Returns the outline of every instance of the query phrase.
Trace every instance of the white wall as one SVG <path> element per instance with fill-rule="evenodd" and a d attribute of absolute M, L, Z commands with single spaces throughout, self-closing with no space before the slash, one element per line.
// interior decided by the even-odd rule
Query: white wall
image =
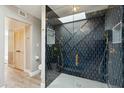
<path fill-rule="evenodd" d="M 34 71 L 38 69 L 38 64 L 39 66 L 40 62 L 36 62 L 35 60 L 35 56 L 39 56 L 41 60 L 40 54 L 41 50 L 40 51 L 41 43 L 41 37 L 40 39 L 41 35 L 40 24 L 40 20 L 28 14 L 28 17 L 26 18 L 24 18 L 18 15 L 18 9 L 16 7 L 12 6 L 0 6 L 0 88 L 4 83 L 4 42 L 5 42 L 4 40 L 5 36 L 4 38 L 5 34 L 4 36 L 5 28 L 5 17 L 8 17 L 16 19 L 20 21 L 22 21 L 28 23 L 32 25 L 32 46 L 31 50 L 32 48 L 31 54 L 32 52 L 31 58 L 31 62 L 32 66 L 31 69 L 32 67 L 31 71 Z M 37 47 L 37 43 L 39 43 L 39 47 Z"/>
<path fill-rule="evenodd" d="M 0 45 L 1 43 L 0 48 L 0 87 L 3 86 L 4 82 L 4 18 L 2 13 L 1 13 L 0 14 Z M 0 11 L 1 12 L 1 10 Z"/>
<path fill-rule="evenodd" d="M 5 63 L 8 63 L 8 31 L 9 30 L 5 29 L 5 55 L 4 53 L 5 59 Z"/>
<path fill-rule="evenodd" d="M 29 25 L 25 27 L 26 31 L 25 29 L 25 50 L 26 48 L 25 55 L 26 59 L 25 62 L 26 60 L 25 68 L 28 72 L 31 68 L 31 62 L 30 64 L 31 60 L 31 55 L 30 57 L 31 51 L 30 50 L 31 48 L 30 44 L 31 46 L 31 32 L 30 34 L 31 27 Z"/>
<path fill-rule="evenodd" d="M 35 25 L 34 23 L 35 28 L 32 29 L 35 31 L 32 31 L 32 69 L 33 67 L 32 72 L 33 72 L 37 70 L 39 68 L 37 68 L 41 63 L 41 30 L 40 26 L 41 26 L 39 22 L 35 22 Z M 40 60 L 39 61 L 35 61 L 35 56 L 39 56 L 40 58 Z M 37 31 L 37 32 L 36 33 L 36 31 Z M 36 63 L 37 63 L 37 64 L 36 65 Z"/>

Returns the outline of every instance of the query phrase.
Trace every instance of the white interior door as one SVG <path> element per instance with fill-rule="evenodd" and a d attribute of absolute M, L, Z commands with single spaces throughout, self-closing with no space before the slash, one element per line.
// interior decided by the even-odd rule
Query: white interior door
<path fill-rule="evenodd" d="M 14 60 L 15 64 L 15 67 L 19 69 L 24 70 L 24 28 L 20 29 L 19 30 L 14 32 L 15 34 L 14 33 L 15 37 L 15 44 L 14 42 L 15 46 L 15 62 Z"/>

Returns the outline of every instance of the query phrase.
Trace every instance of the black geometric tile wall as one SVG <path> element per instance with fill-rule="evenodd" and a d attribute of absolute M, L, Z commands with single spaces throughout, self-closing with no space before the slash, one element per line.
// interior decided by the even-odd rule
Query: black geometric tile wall
<path fill-rule="evenodd" d="M 105 22 L 105 29 L 107 33 L 108 31 L 109 35 L 109 54 L 108 69 L 108 75 L 107 84 L 111 87 L 123 87 L 123 77 L 124 79 L 123 72 L 124 72 L 123 67 L 124 66 L 123 63 L 123 55 L 124 53 L 122 45 L 123 45 L 123 42 L 119 43 L 112 43 L 112 28 L 117 24 L 120 22 L 122 22 L 123 16 L 123 7 L 121 6 L 116 6 L 116 7 L 108 9 L 106 13 Z M 122 35 L 122 39 L 123 37 L 124 35 Z"/>
<path fill-rule="evenodd" d="M 106 67 L 106 62 L 107 64 L 106 57 L 105 49 L 106 47 L 106 43 L 104 35 L 105 29 L 105 22 L 104 16 L 102 16 L 100 17 L 94 18 L 82 21 L 75 22 L 73 23 L 69 23 L 57 26 L 56 27 L 56 41 L 58 40 L 61 45 L 61 48 L 63 56 L 63 70 L 61 70 L 65 73 L 77 76 L 82 77 L 89 79 L 95 80 L 103 82 L 106 82 L 106 72 L 107 74 Z M 76 56 L 78 53 L 78 65 L 76 62 Z"/>
<path fill-rule="evenodd" d="M 110 52 L 109 56 L 108 67 L 108 82 L 107 82 L 110 86 L 111 87 L 122 87 L 123 85 L 123 65 L 122 60 L 123 56 L 122 58 L 123 55 L 122 46 L 121 42 L 120 44 L 110 44 L 109 42 L 109 47 L 110 51 L 112 51 L 111 49 L 113 49 L 113 52 L 112 53 Z"/>

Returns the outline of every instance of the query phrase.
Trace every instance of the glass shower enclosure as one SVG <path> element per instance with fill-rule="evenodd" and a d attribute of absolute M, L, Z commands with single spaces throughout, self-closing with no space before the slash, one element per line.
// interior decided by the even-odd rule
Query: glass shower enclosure
<path fill-rule="evenodd" d="M 79 5 L 63 5 L 59 6 L 55 5 L 51 6 L 46 6 L 46 60 L 46 87 L 47 87 L 58 77 L 63 73 L 65 74 L 74 76 L 104 83 L 108 87 L 123 87 L 123 26 L 122 28 L 123 20 L 123 6 L 109 6 L 105 9 L 101 10 L 96 10 L 91 12 L 87 12 L 83 10 L 84 7 L 88 7 L 89 6 Z M 61 80 L 60 83 L 61 85 Z"/>

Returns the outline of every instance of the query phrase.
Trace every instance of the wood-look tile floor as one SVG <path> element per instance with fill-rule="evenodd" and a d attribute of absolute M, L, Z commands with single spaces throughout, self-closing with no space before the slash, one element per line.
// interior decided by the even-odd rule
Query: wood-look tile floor
<path fill-rule="evenodd" d="M 9 68 L 6 64 L 5 67 L 5 87 L 8 88 L 40 88 L 40 84 L 41 82 L 40 78 L 40 74 L 33 77 L 31 77 L 26 73 L 20 70 L 10 67 Z"/>

